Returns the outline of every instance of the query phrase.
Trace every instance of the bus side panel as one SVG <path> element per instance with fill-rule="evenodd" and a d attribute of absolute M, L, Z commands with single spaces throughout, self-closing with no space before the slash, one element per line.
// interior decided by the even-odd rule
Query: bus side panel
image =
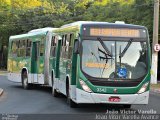
<path fill-rule="evenodd" d="M 71 73 L 70 77 L 71 75 L 71 80 L 70 84 L 71 90 L 71 95 L 70 95 L 72 100 L 75 100 L 76 98 L 76 92 L 77 82 L 76 81 L 78 76 L 77 75 L 77 57 L 78 55 L 74 53 L 74 49 L 75 39 L 77 38 L 76 34 L 74 34 L 74 38 L 72 44 L 73 47 L 72 52 L 72 57 L 71 61 L 72 61 L 71 71 L 70 75 Z"/>
<path fill-rule="evenodd" d="M 57 50 L 56 52 L 57 47 L 57 43 L 56 45 L 57 41 L 55 41 L 55 37 L 56 36 L 52 35 L 52 39 L 50 43 L 50 48 L 49 61 L 49 74 L 50 86 L 52 86 L 52 77 L 54 77 L 55 77 L 56 71 L 55 72 L 56 68 L 56 54 Z M 52 70 L 53 72 L 54 75 L 52 76 Z M 56 79 L 54 78 L 53 78 L 54 80 Z"/>
<path fill-rule="evenodd" d="M 8 60 L 8 64 L 11 64 L 12 66 L 12 68 L 7 68 L 9 69 L 13 69 L 11 70 L 13 71 L 9 70 L 8 77 L 8 79 L 15 82 L 21 82 L 21 73 L 23 68 L 26 68 L 28 72 L 30 71 L 29 67 L 30 69 L 30 63 L 31 59 L 29 58 L 25 58 L 25 59 L 22 57 L 18 57 L 16 58 L 11 58 Z M 30 78 L 29 81 L 30 83 Z"/>
<path fill-rule="evenodd" d="M 44 84 L 44 56 L 39 56 L 38 61 L 38 72 L 37 70 L 38 78 L 38 83 L 40 84 Z"/>
<path fill-rule="evenodd" d="M 61 40 L 58 40 L 58 44 L 56 50 L 56 56 L 55 61 L 56 59 L 55 66 L 55 72 L 54 70 L 55 74 L 55 78 L 56 78 L 54 82 L 55 82 L 54 85 L 55 83 L 55 88 L 59 90 L 60 90 L 60 84 L 59 86 L 60 78 L 59 80 L 60 76 L 60 67 L 59 69 L 60 64 L 60 60 L 61 46 Z"/>
<path fill-rule="evenodd" d="M 53 69 L 54 71 L 54 75 L 55 73 L 55 71 L 56 67 L 55 69 L 56 58 L 51 56 L 50 57 L 49 62 L 50 60 L 49 64 L 49 68 L 50 80 L 52 76 L 51 77 L 52 71 Z"/>
<path fill-rule="evenodd" d="M 58 41 L 58 46 L 56 52 L 57 50 L 56 57 L 56 68 L 55 66 L 56 70 L 55 69 L 56 72 L 55 77 L 58 78 L 59 78 L 60 74 L 59 72 L 61 72 L 59 70 L 60 58 L 61 44 L 61 40 Z"/>

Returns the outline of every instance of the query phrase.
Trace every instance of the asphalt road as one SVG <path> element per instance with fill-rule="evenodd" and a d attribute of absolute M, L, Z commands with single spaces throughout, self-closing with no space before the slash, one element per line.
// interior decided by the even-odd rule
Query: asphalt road
<path fill-rule="evenodd" d="M 111 111 L 123 109 L 121 106 L 101 105 L 83 105 L 77 108 L 70 108 L 68 105 L 64 96 L 57 98 L 52 97 L 51 92 L 51 88 L 46 87 L 42 86 L 36 86 L 34 87 L 30 90 L 24 90 L 21 85 L 20 83 L 15 83 L 8 81 L 6 76 L 0 76 L 0 88 L 4 88 L 4 92 L 3 94 L 0 98 L 0 113 L 17 114 L 78 114 L 89 113 L 93 114 L 98 113 L 103 114 L 107 112 L 107 111 Z M 147 111 L 153 111 L 157 113 L 158 114 L 160 114 L 160 94 L 150 92 L 150 96 L 149 103 L 148 105 L 132 105 L 131 109 L 128 110 L 138 111 L 137 112 L 140 110 Z"/>

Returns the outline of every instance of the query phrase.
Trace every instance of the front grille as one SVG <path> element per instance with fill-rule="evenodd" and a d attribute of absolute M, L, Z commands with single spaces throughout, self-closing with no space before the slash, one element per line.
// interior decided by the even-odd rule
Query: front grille
<path fill-rule="evenodd" d="M 100 80 L 95 80 L 91 79 L 93 80 L 88 80 L 94 85 L 98 86 L 102 86 L 117 87 L 131 87 L 138 86 L 139 85 L 141 81 L 137 81 L 135 80 L 136 81 L 131 80 L 133 81 L 129 80 L 119 81 L 111 81 L 105 80 L 107 81 L 102 80 L 104 81 Z"/>

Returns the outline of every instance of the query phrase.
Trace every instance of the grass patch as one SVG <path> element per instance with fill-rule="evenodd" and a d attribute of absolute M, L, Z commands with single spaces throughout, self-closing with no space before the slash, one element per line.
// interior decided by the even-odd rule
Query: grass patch
<path fill-rule="evenodd" d="M 160 83 L 156 83 L 158 84 L 151 84 L 151 88 L 156 89 L 160 89 Z"/>

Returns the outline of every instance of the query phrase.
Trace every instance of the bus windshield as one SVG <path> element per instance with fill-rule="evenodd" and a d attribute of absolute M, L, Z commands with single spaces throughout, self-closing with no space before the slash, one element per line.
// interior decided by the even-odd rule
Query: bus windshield
<path fill-rule="evenodd" d="M 100 40 L 96 39 L 98 40 L 83 40 L 82 43 L 82 52 L 81 57 L 82 71 L 89 76 L 97 78 L 106 78 L 119 79 L 117 78 L 126 79 L 137 79 L 143 77 L 144 77 L 147 72 L 147 46 L 146 42 L 139 41 L 135 41 L 131 39 L 128 39 L 128 41 L 122 41 Z"/>

